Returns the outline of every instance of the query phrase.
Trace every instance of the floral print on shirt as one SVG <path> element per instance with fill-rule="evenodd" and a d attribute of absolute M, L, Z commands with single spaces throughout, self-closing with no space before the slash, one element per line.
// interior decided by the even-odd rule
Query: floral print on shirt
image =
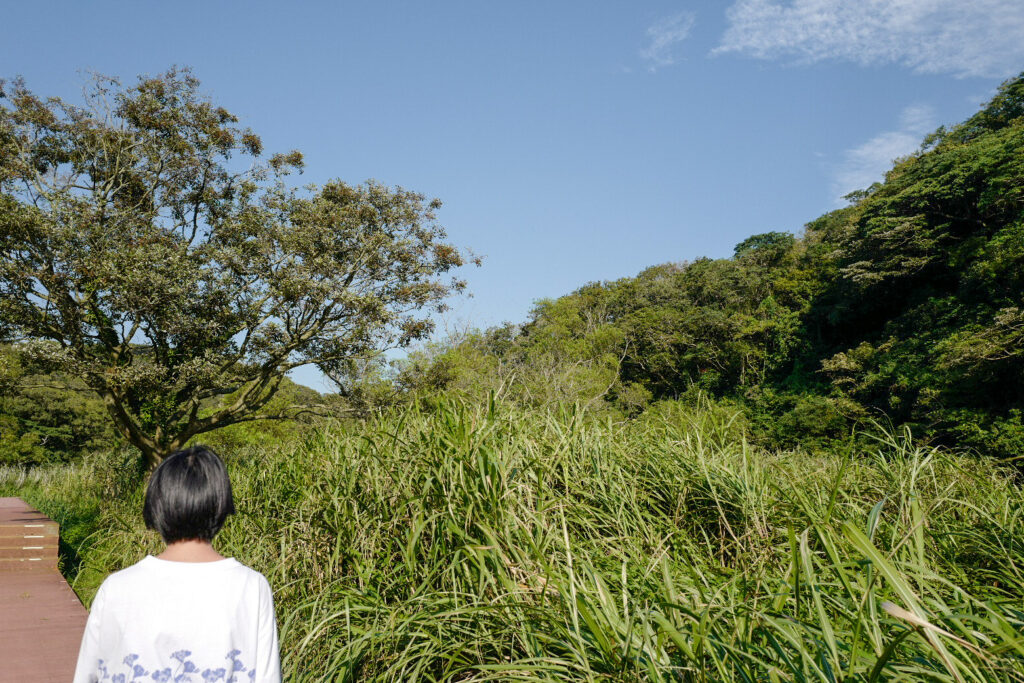
<path fill-rule="evenodd" d="M 177 666 L 148 669 L 142 664 L 137 662 L 140 658 L 138 654 L 132 653 L 126 656 L 118 666 L 100 658 L 97 665 L 98 680 L 113 683 L 127 683 L 149 681 L 160 683 L 213 683 L 219 681 L 225 683 L 246 683 L 246 679 L 251 682 L 255 679 L 256 670 L 247 668 L 238 657 L 242 651 L 235 649 L 225 655 L 226 665 L 218 665 L 202 669 L 191 658 L 192 652 L 188 650 L 179 650 L 171 654 L 171 659 L 178 662 Z"/>

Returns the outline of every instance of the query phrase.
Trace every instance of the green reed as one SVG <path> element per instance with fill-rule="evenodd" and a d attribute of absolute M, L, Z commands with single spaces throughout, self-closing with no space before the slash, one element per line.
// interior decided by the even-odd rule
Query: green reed
<path fill-rule="evenodd" d="M 721 411 L 667 404 L 625 424 L 600 420 L 573 406 L 534 412 L 495 402 L 471 406 L 451 399 L 429 410 L 412 405 L 364 423 L 331 422 L 306 441 L 228 454 L 238 510 L 216 541 L 220 549 L 265 573 L 275 589 L 286 679 L 296 681 L 599 681 L 1024 681 L 1024 499 L 1015 472 L 994 462 L 920 447 L 905 434 L 880 434 L 875 448 L 834 455 L 759 451 L 747 445 L 737 422 Z M 119 455 L 21 480 L 15 471 L 0 471 L 0 494 L 25 496 L 47 512 L 77 506 L 91 511 L 92 532 L 80 540 L 80 563 L 66 569 L 76 589 L 88 601 L 102 577 L 160 547 L 140 521 L 142 480 Z"/>

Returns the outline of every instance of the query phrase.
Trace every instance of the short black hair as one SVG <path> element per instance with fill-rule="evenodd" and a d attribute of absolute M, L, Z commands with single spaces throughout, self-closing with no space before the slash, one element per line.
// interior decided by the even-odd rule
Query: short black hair
<path fill-rule="evenodd" d="M 153 471 L 146 491 L 143 516 L 147 528 L 156 530 L 167 544 L 187 540 L 201 540 L 209 542 L 221 529 L 228 515 L 235 512 L 230 480 L 225 465 L 212 450 L 204 446 L 195 446 L 171 454 Z"/>

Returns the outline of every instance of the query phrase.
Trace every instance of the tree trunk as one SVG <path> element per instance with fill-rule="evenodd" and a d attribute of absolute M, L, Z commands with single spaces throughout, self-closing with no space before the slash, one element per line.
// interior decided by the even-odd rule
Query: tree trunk
<path fill-rule="evenodd" d="M 170 455 L 172 451 L 166 451 L 162 449 L 156 449 L 135 443 L 134 445 L 142 452 L 147 467 L 147 471 L 152 472 L 166 457 Z"/>
<path fill-rule="evenodd" d="M 103 400 L 116 429 L 127 442 L 139 449 L 143 456 L 149 471 L 154 469 L 174 450 L 167 445 L 154 439 L 142 431 L 133 421 L 116 396 L 109 389 L 104 388 L 97 391 Z"/>

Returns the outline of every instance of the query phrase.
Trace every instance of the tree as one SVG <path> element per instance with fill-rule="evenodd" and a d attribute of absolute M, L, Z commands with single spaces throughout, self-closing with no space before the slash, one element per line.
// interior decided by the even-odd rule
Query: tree
<path fill-rule="evenodd" d="M 199 83 L 187 69 L 174 69 L 125 88 L 115 79 L 97 76 L 86 90 L 83 105 L 34 95 L 20 79 L 0 86 L 0 335 L 37 360 L 81 378 L 102 400 L 119 433 L 155 464 L 196 435 L 233 423 L 281 416 L 263 412 L 288 370 L 312 363 L 330 374 L 356 357 L 407 344 L 430 332 L 429 309 L 444 309 L 444 299 L 465 284 L 444 274 L 464 262 L 435 220 L 440 201 L 371 181 L 355 187 L 337 180 L 299 190 L 284 184 L 288 173 L 303 166 L 299 152 L 263 157 L 261 138 L 199 93 Z M 227 395 L 215 410 L 201 408 Z"/>

